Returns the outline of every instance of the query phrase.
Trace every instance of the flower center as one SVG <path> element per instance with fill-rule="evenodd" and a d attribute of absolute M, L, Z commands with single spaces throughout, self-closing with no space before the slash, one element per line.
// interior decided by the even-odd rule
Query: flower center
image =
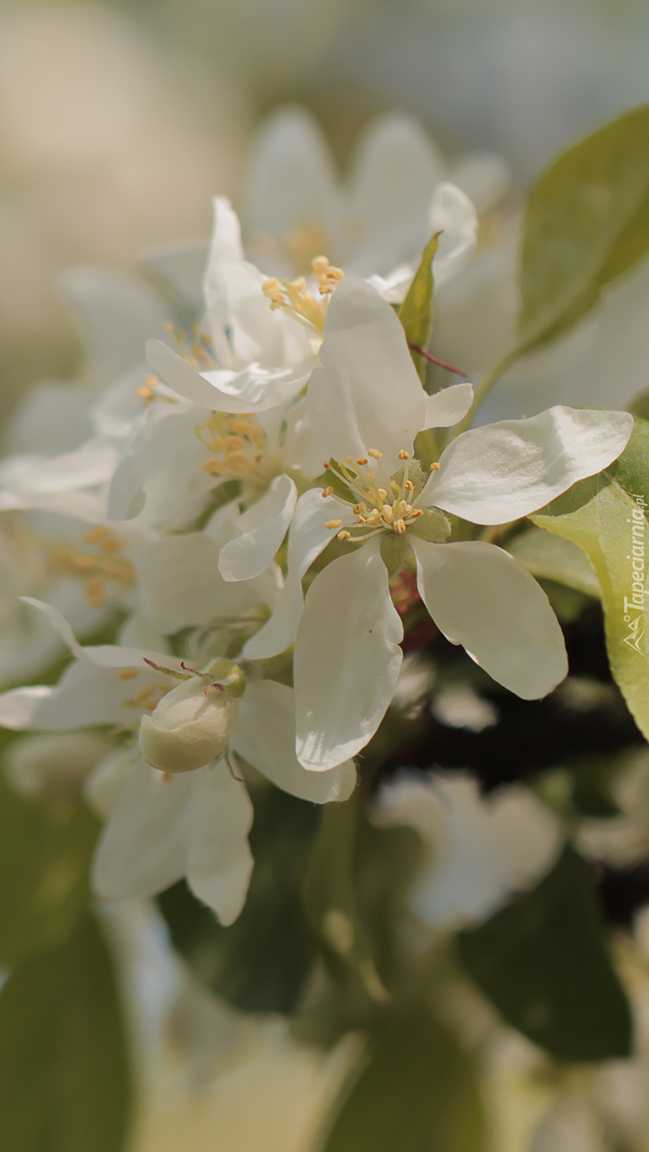
<path fill-rule="evenodd" d="M 132 564 L 126 557 L 119 555 L 123 547 L 122 541 L 106 527 L 98 526 L 82 536 L 82 541 L 93 546 L 97 549 L 96 553 L 77 551 L 67 545 L 60 544 L 55 550 L 53 566 L 55 571 L 62 571 L 76 576 L 85 575 L 84 587 L 87 601 L 92 608 L 102 608 L 108 599 L 110 583 L 117 584 L 120 590 L 127 590 L 134 586 L 135 578 Z"/>
<path fill-rule="evenodd" d="M 202 465 L 202 469 L 215 478 L 246 480 L 266 484 L 273 474 L 267 437 L 254 414 L 229 414 L 214 412 L 196 430 L 196 434 L 201 443 L 210 451 L 211 455 Z"/>
<path fill-rule="evenodd" d="M 401 535 L 423 514 L 423 510 L 412 506 L 419 489 L 418 474 L 420 470 L 418 462 L 411 459 L 411 455 L 405 448 L 399 452 L 399 459 L 403 461 L 403 468 L 388 479 L 381 462 L 383 453 L 375 449 L 369 449 L 366 457 L 353 458 L 348 456 L 344 462 L 329 461 L 328 468 L 343 481 L 349 490 L 360 498 L 352 507 L 358 527 L 364 530 L 361 536 L 353 537 L 348 529 L 342 528 L 338 535 L 338 539 L 356 541 L 364 540 L 380 531 L 387 531 Z M 349 508 L 350 502 L 336 495 L 332 486 L 327 486 L 322 493 L 323 497 L 334 495 Z M 338 527 L 343 521 L 332 520 L 325 523 L 328 528 Z M 416 468 L 416 481 L 410 478 L 410 472 Z"/>
<path fill-rule="evenodd" d="M 275 277 L 268 278 L 263 285 L 263 291 L 271 303 L 271 310 L 283 308 L 304 324 L 322 334 L 329 298 L 344 275 L 341 269 L 331 265 L 327 257 L 318 255 L 311 262 L 311 267 L 318 282 L 319 299 L 307 289 L 304 275 L 292 281 L 287 279 L 281 281 Z"/>

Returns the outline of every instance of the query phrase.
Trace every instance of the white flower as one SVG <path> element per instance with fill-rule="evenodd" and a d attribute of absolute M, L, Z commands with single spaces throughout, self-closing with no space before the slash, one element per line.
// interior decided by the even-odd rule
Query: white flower
<path fill-rule="evenodd" d="M 206 408 L 231 413 L 259 412 L 290 400 L 301 391 L 315 363 L 319 341 L 298 320 L 283 309 L 272 310 L 264 291 L 266 275 L 244 259 L 238 219 L 227 198 L 217 197 L 214 201 L 214 225 L 211 246 L 203 283 L 209 344 L 197 343 L 188 351 L 193 364 L 158 339 L 147 343 L 147 357 L 152 368 L 182 397 Z"/>
<path fill-rule="evenodd" d="M 381 789 L 372 818 L 378 826 L 406 825 L 415 828 L 421 835 L 425 852 L 412 895 L 412 907 L 416 916 L 428 926 L 457 928 L 486 918 L 516 892 L 531 887 L 545 875 L 557 860 L 563 841 L 559 821 L 522 785 L 506 786 L 483 800 L 476 780 L 467 774 L 447 775 L 437 772 L 426 780 L 404 776 Z"/>
<path fill-rule="evenodd" d="M 444 229 L 435 263 L 435 278 L 438 286 L 454 276 L 472 255 L 476 237 L 476 213 L 469 196 L 485 209 L 502 194 L 508 178 L 502 162 L 495 156 L 472 157 L 449 169 L 418 122 L 398 113 L 375 118 L 356 143 L 347 185 L 341 183 L 322 131 L 306 110 L 288 107 L 273 114 L 262 127 L 246 172 L 244 218 L 247 241 L 254 258 L 269 272 L 281 277 L 307 273 L 312 259 L 323 252 L 353 278 L 373 277 L 372 281 L 390 300 L 402 300 L 424 246 L 434 231 Z"/>
<path fill-rule="evenodd" d="M 410 358 L 403 330 L 393 311 L 368 284 L 349 282 L 336 291 L 327 315 L 321 367 L 311 376 L 308 397 L 312 425 L 349 495 L 345 500 L 329 489 L 308 491 L 298 502 L 289 535 L 288 575 L 272 619 L 243 650 L 254 659 L 285 649 L 294 639 L 298 758 L 305 766 L 323 770 L 359 751 L 375 731 L 391 699 L 401 661 L 402 626 L 391 600 L 385 561 L 396 571 L 412 549 L 416 560 L 419 593 L 440 630 L 454 643 L 460 643 L 493 678 L 525 699 L 544 696 L 565 676 L 567 665 L 562 633 L 545 594 L 527 571 L 502 549 L 479 540 L 444 544 L 451 529 L 440 509 L 479 524 L 500 524 L 531 513 L 580 480 L 601 470 L 621 453 L 632 431 L 631 415 L 555 408 L 529 420 L 505 422 L 464 433 L 451 442 L 426 483 L 412 455 L 414 438 L 423 427 L 456 423 L 471 405 L 470 385 L 456 385 L 430 398 L 423 392 Z M 326 566 L 311 585 L 302 617 L 301 577 L 334 536 L 362 546 Z"/>
<path fill-rule="evenodd" d="M 252 864 L 247 838 L 253 812 L 244 782 L 232 773 L 229 752 L 235 753 L 288 793 L 316 804 L 347 799 L 355 787 L 356 771 L 351 760 L 322 775 L 304 770 L 295 757 L 295 712 L 292 688 L 272 681 L 251 679 L 237 707 L 221 717 L 227 721 L 216 737 L 212 727 L 205 745 L 194 745 L 197 761 L 204 754 L 215 758 L 192 771 L 186 763 L 168 779 L 134 750 L 112 757 L 107 772 L 104 764 L 99 764 L 98 806 L 112 808 L 97 850 L 94 871 L 97 893 L 110 900 L 151 896 L 185 876 L 196 895 L 212 907 L 224 924 L 236 919 L 245 900 Z M 61 634 L 76 658 L 55 687 L 40 685 L 13 689 L 0 695 L 0 725 L 10 729 L 65 731 L 79 727 L 109 726 L 136 731 L 143 718 L 151 717 L 160 701 L 167 698 L 170 681 L 161 668 L 186 676 L 181 660 L 165 652 L 115 645 L 80 647 L 66 621 L 48 605 L 30 600 Z M 187 681 L 190 713 L 196 718 L 196 678 Z M 172 720 L 179 694 L 161 712 Z M 181 734 L 186 748 L 192 744 L 191 726 Z M 229 734 L 228 751 L 222 746 Z"/>

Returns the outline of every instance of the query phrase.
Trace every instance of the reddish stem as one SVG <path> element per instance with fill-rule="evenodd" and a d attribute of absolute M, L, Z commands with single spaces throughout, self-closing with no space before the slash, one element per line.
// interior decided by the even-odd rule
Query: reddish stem
<path fill-rule="evenodd" d="M 409 344 L 409 348 L 413 351 L 422 356 L 431 362 L 457 375 L 466 377 L 466 373 L 435 357 L 419 346 L 413 344 Z"/>

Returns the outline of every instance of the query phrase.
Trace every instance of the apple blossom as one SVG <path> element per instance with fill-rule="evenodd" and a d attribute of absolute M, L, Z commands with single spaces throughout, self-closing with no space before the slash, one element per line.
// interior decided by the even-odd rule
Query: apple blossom
<path fill-rule="evenodd" d="M 245 784 L 233 767 L 232 753 L 251 765 L 289 794 L 320 804 L 348 798 L 356 784 L 354 761 L 339 764 L 331 773 L 317 774 L 304 770 L 295 757 L 295 712 L 292 688 L 259 677 L 254 665 L 244 693 L 240 670 L 229 661 L 216 662 L 211 669 L 225 674 L 217 685 L 167 652 L 120 645 L 79 646 L 66 620 L 51 606 L 29 599 L 61 634 L 75 658 L 56 686 L 34 685 L 0 693 L 0 725 L 13 730 L 59 731 L 107 725 L 134 736 L 140 729 L 140 750 L 126 746 L 121 756 L 110 753 L 110 764 L 98 763 L 99 793 L 111 811 L 98 846 L 94 869 L 96 890 L 107 899 L 124 899 L 154 895 L 185 875 L 195 894 L 213 908 L 224 924 L 234 921 L 245 901 L 252 865 L 247 837 L 253 811 Z M 144 758 L 149 754 L 165 768 L 155 768 Z M 178 689 L 170 689 L 170 678 L 183 680 Z"/>
<path fill-rule="evenodd" d="M 415 372 L 400 323 L 387 303 L 368 284 L 349 282 L 338 289 L 328 311 L 320 366 L 310 379 L 308 401 L 312 426 L 329 464 L 333 482 L 320 491 L 312 489 L 299 498 L 289 536 L 288 577 L 272 618 L 244 649 L 247 657 L 271 656 L 294 641 L 298 759 L 308 768 L 327 769 L 359 751 L 375 731 L 392 697 L 401 661 L 402 625 L 391 601 L 388 576 L 415 557 L 419 594 L 439 628 L 452 643 L 459 643 L 497 681 L 528 700 L 546 695 L 566 676 L 567 664 L 562 632 L 544 592 L 525 568 L 497 546 L 477 539 L 447 543 L 452 528 L 444 512 L 481 524 L 501 524 L 533 512 L 583 478 L 602 470 L 620 454 L 630 437 L 633 421 L 628 413 L 581 411 L 557 407 L 529 420 L 508 421 L 463 433 L 449 444 L 427 480 L 413 452 L 414 439 L 423 428 L 457 423 L 471 405 L 471 386 L 459 384 L 427 398 Z M 350 547 L 349 555 L 334 560 L 313 580 L 302 615 L 301 577 L 335 536 Z"/>

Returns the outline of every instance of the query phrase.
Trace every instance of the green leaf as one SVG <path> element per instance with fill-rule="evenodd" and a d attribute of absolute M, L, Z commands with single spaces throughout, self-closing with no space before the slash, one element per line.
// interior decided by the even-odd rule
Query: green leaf
<path fill-rule="evenodd" d="M 88 870 L 99 827 L 98 821 L 82 803 L 46 803 L 17 796 L 0 776 L 0 902 L 2 906 L 0 921 L 0 963 L 14 966 L 40 950 L 52 948 L 63 942 L 71 932 L 88 902 Z"/>
<path fill-rule="evenodd" d="M 530 528 L 505 544 L 506 549 L 536 577 L 551 580 L 590 596 L 600 598 L 600 589 L 598 580 L 594 570 L 583 550 L 576 543 L 538 528 Z"/>
<path fill-rule="evenodd" d="M 457 948 L 463 965 L 487 997 L 496 1005 L 506 1021 L 559 1060 L 592 1061 L 627 1057 L 631 1051 L 631 1014 L 625 994 L 608 954 L 589 867 L 571 847 L 566 848 L 556 866 L 532 892 L 520 896 L 480 927 L 458 933 Z"/>
<path fill-rule="evenodd" d="M 255 865 L 245 908 L 233 925 L 226 928 L 218 924 L 211 910 L 194 897 L 183 881 L 159 896 L 159 904 L 169 927 L 173 942 L 202 982 L 244 1011 L 291 1013 L 302 991 L 312 961 L 313 947 L 302 906 L 300 889 L 305 861 L 318 826 L 320 809 L 272 787 L 263 787 L 253 792 L 255 816 L 250 838 Z"/>
<path fill-rule="evenodd" d="M 519 320 L 518 356 L 564 334 L 598 302 L 603 288 L 634 265 L 649 250 L 649 106 L 643 105 L 616 119 L 563 153 L 541 176 L 529 198 L 526 215 L 521 274 L 522 305 Z"/>
<path fill-rule="evenodd" d="M 575 543 L 585 552 L 598 577 L 604 610 L 607 649 L 611 671 L 641 732 L 649 740 L 649 661 L 643 602 L 647 599 L 639 588 L 633 589 L 632 548 L 637 548 L 637 563 L 643 558 L 647 570 L 647 540 L 649 497 L 649 423 L 636 417 L 634 431 L 623 455 L 602 474 L 581 482 L 531 518 L 536 525 Z"/>
<path fill-rule="evenodd" d="M 127 1044 L 111 958 L 96 922 L 88 915 L 80 921 L 73 936 L 61 948 L 39 955 L 14 971 L 0 993 L 0 1146 L 10 1152 L 123 1152 L 132 1099 Z"/>
<path fill-rule="evenodd" d="M 438 248 L 440 232 L 436 232 L 424 249 L 421 261 L 398 313 L 409 344 L 426 350 L 432 332 L 434 280 L 432 263 Z M 413 352 L 413 360 L 419 374 L 422 379 L 426 368 L 424 357 Z"/>
<path fill-rule="evenodd" d="M 390 1014 L 376 1031 L 362 1060 L 360 1073 L 352 1085 L 343 1089 L 342 1101 L 323 1147 L 324 1152 L 433 1152 L 480 1152 L 485 1146 L 484 1116 L 473 1064 L 450 1029 L 435 1018 L 426 1005 L 419 1003 L 398 1014 Z"/>

